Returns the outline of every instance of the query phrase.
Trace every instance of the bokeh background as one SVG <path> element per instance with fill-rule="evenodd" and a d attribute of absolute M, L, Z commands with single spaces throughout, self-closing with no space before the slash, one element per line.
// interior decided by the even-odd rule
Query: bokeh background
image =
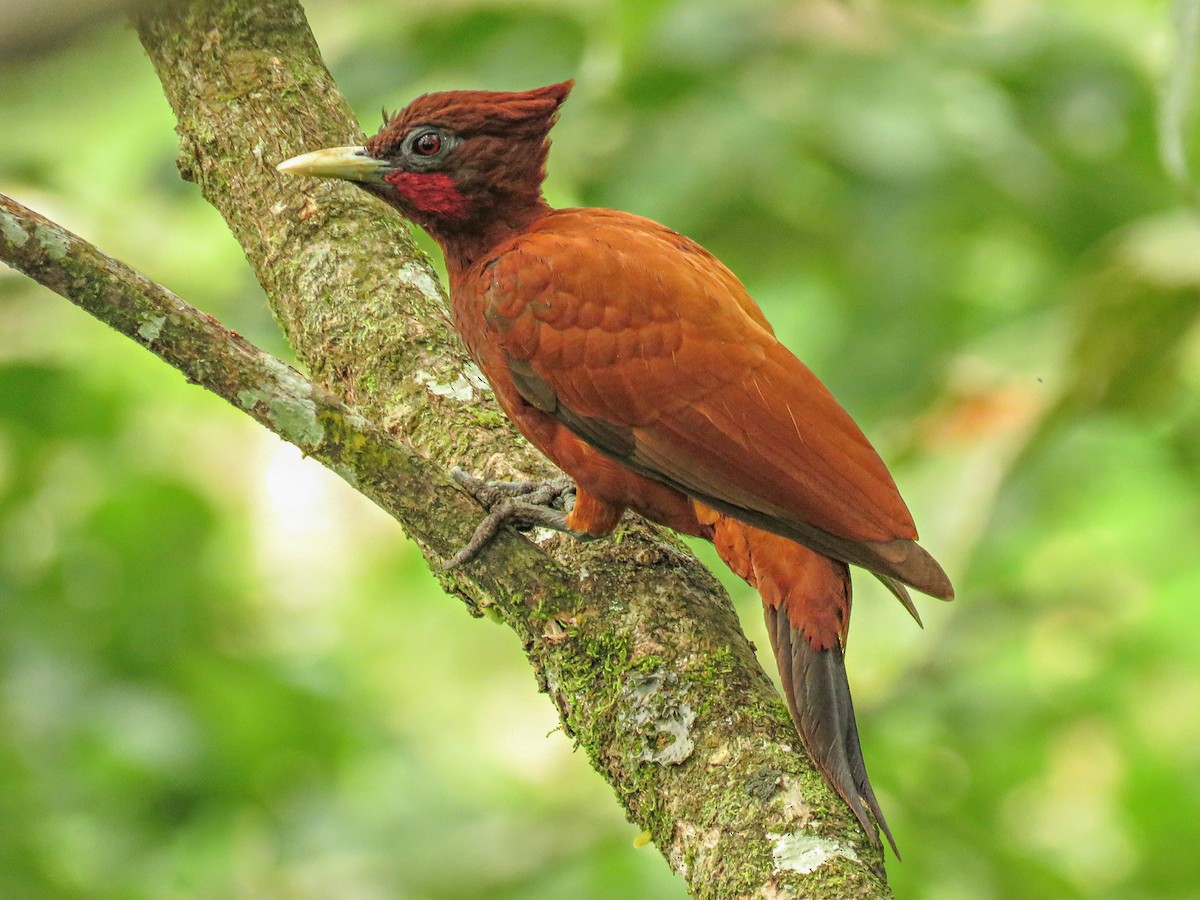
<path fill-rule="evenodd" d="M 862 577 L 848 658 L 867 761 L 906 860 L 889 868 L 897 895 L 918 898 L 1196 897 L 1200 890 L 1200 221 L 1159 161 L 1159 89 L 1172 66 L 1174 35 L 1167 3 L 1001 0 L 840 4 L 828 1 L 311 2 L 310 20 L 332 70 L 368 127 L 421 91 L 456 87 L 525 88 L 573 76 L 579 81 L 556 131 L 548 191 L 555 204 L 611 205 L 654 217 L 700 240 L 742 276 L 786 340 L 832 387 L 890 461 L 930 547 L 954 575 L 960 598 L 952 605 L 924 601 L 925 632 Z M 68 304 L 6 269 L 0 271 L 0 896 L 7 898 L 683 898 L 684 890 L 652 847 L 639 849 L 609 790 L 559 731 L 512 635 L 442 595 L 398 527 L 325 471 Z M 0 62 L 0 188 L 73 229 L 280 355 L 288 355 L 239 249 L 194 188 L 176 177 L 173 120 L 134 35 L 100 7 L 40 0 L 10 26 Z M 756 596 L 729 581 L 749 634 L 764 646 Z"/>

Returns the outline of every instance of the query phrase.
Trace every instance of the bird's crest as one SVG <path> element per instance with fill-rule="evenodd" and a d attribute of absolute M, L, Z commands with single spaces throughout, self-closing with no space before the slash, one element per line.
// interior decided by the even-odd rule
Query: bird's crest
<path fill-rule="evenodd" d="M 372 155 L 384 155 L 416 125 L 431 125 L 445 128 L 464 138 L 480 135 L 491 135 L 514 140 L 544 139 L 556 120 L 559 108 L 573 87 L 573 79 L 523 92 L 509 92 L 474 90 L 435 92 L 419 96 L 401 110 L 386 119 L 384 128 L 366 144 Z"/>

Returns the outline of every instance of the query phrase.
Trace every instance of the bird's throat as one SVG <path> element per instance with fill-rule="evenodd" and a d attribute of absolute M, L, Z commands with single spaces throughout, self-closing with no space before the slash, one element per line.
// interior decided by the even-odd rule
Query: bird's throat
<path fill-rule="evenodd" d="M 464 273 L 477 263 L 489 258 L 494 252 L 523 233 L 536 221 L 552 210 L 539 196 L 529 204 L 509 204 L 501 213 L 465 220 L 462 228 L 441 222 L 422 225 L 441 247 L 452 286 L 460 272 Z"/>

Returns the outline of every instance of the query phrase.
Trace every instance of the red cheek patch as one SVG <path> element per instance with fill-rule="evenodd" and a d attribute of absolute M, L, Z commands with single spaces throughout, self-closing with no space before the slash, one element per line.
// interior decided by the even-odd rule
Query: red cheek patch
<path fill-rule="evenodd" d="M 383 177 L 418 210 L 440 218 L 453 220 L 466 218 L 469 207 L 467 199 L 460 193 L 452 177 L 444 173 L 424 173 L 393 171 Z"/>

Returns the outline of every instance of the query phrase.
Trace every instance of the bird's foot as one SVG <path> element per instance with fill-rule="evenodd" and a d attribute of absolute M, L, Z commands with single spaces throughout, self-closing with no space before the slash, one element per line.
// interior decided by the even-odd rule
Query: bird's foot
<path fill-rule="evenodd" d="M 575 505 L 575 484 L 566 476 L 545 481 L 523 481 L 517 482 L 485 481 L 456 466 L 451 472 L 451 477 L 489 511 L 477 527 L 471 539 L 443 567 L 450 569 L 472 560 L 496 535 L 502 526 L 509 525 L 519 530 L 542 527 L 569 534 L 581 540 L 591 540 L 593 536 L 570 528 L 567 523 L 567 515 Z"/>

